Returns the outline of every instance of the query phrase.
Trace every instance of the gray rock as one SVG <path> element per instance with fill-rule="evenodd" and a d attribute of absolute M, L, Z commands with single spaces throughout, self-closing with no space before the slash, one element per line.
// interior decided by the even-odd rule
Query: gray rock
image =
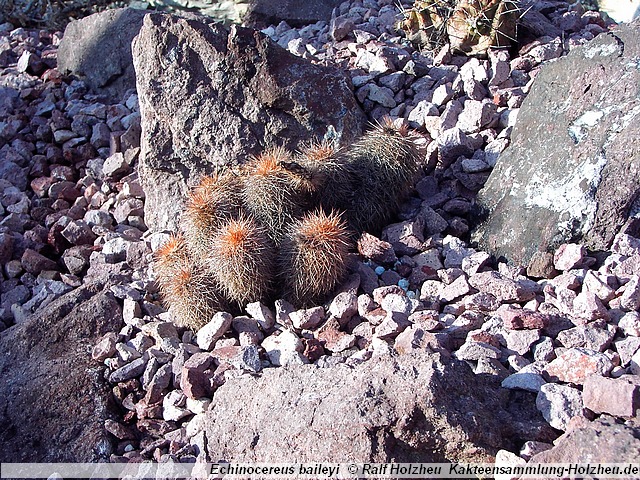
<path fill-rule="evenodd" d="M 133 45 L 143 136 L 141 143 L 139 170 L 142 183 L 147 197 L 145 221 L 151 230 L 174 229 L 190 176 L 213 172 L 220 164 L 241 163 L 251 154 L 257 154 L 264 148 L 279 145 L 295 150 L 301 142 L 322 138 L 327 134 L 337 137 L 341 143 L 348 143 L 360 134 L 363 115 L 356 103 L 345 75 L 336 69 L 315 65 L 280 48 L 261 33 L 233 25 L 230 30 L 218 24 L 209 25 L 168 15 L 148 14 Z M 181 55 L 176 55 L 175 45 L 180 45 Z"/>
<path fill-rule="evenodd" d="M 636 376 L 625 376 L 615 379 L 607 378 L 597 375 L 593 375 L 586 380 L 583 387 L 583 402 L 585 407 L 596 413 L 605 413 L 616 416 L 623 417 L 634 417 L 639 406 L 638 402 L 639 388 Z"/>
<path fill-rule="evenodd" d="M 178 390 L 172 390 L 162 399 L 162 406 L 163 410 L 162 415 L 162 419 L 169 421 L 177 421 L 191 414 L 184 406 L 186 402 L 186 398 L 184 394 Z M 181 408 L 180 404 L 184 405 Z"/>
<path fill-rule="evenodd" d="M 412 324 L 408 319 L 408 315 L 404 313 L 400 312 L 389 311 L 382 322 L 375 328 L 374 337 L 382 339 L 392 339 L 402 332 Z"/>
<path fill-rule="evenodd" d="M 115 285 L 110 288 L 111 292 L 118 298 L 123 299 L 127 299 L 135 301 L 138 301 L 142 299 L 142 296 L 138 290 L 129 285 Z"/>
<path fill-rule="evenodd" d="M 481 292 L 493 293 L 499 301 L 507 303 L 516 302 L 522 302 L 530 300 L 535 297 L 535 291 L 527 285 L 504 276 L 497 272 L 493 271 L 488 271 L 474 274 L 469 277 L 469 284 Z"/>
<path fill-rule="evenodd" d="M 61 73 L 75 75 L 83 79 L 93 92 L 106 94 L 116 101 L 121 101 L 126 90 L 135 89 L 135 75 L 132 61 L 131 42 L 140 30 L 145 11 L 125 8 L 107 10 L 70 23 L 66 29 L 58 50 L 58 68 Z"/>
<path fill-rule="evenodd" d="M 300 354 L 304 347 L 300 338 L 290 331 L 285 330 L 279 335 L 272 335 L 268 337 L 263 341 L 262 345 L 269 359 L 274 366 L 279 366 L 305 363 Z"/>
<path fill-rule="evenodd" d="M 216 391 L 212 402 L 216 406 L 206 413 L 207 450 L 220 458 L 232 458 L 236 461 L 305 462 L 322 457 L 325 461 L 378 462 L 488 461 L 498 448 L 506 448 L 523 434 L 537 436 L 539 440 L 551 433 L 541 425 L 538 413 L 531 410 L 524 412 L 509 405 L 507 390 L 500 391 L 495 381 L 475 376 L 467 365 L 424 352 L 391 357 L 376 358 L 351 368 L 341 367 L 322 369 L 312 366 L 294 366 L 284 369 L 265 369 L 258 378 L 239 377 L 229 380 Z M 244 419 L 242 429 L 236 421 L 240 416 Z M 273 421 L 273 413 L 278 411 L 278 421 Z M 446 413 L 440 408 L 442 404 L 447 406 Z"/>
<path fill-rule="evenodd" d="M 425 100 L 421 100 L 411 111 L 407 119 L 410 123 L 414 124 L 419 127 L 424 127 L 428 121 L 427 117 L 432 117 L 439 118 L 439 112 L 437 106 L 434 104 Z"/>
<path fill-rule="evenodd" d="M 77 220 L 70 223 L 62 230 L 61 235 L 73 245 L 84 245 L 91 244 L 95 241 L 96 237 L 91 228 L 84 220 Z"/>
<path fill-rule="evenodd" d="M 109 332 L 104 335 L 97 344 L 93 347 L 92 352 L 92 358 L 97 361 L 101 362 L 115 354 L 116 350 L 117 335 L 113 332 Z"/>
<path fill-rule="evenodd" d="M 530 349 L 532 345 L 540 339 L 540 334 L 539 330 L 511 330 L 507 336 L 507 348 L 521 355 L 525 355 Z"/>
<path fill-rule="evenodd" d="M 128 241 L 121 237 L 117 237 L 107 241 L 103 246 L 102 252 L 107 263 L 117 263 L 125 260 L 126 256 L 127 250 L 131 242 Z"/>
<path fill-rule="evenodd" d="M 421 218 L 424 220 L 425 230 L 425 235 L 431 235 L 440 233 L 445 231 L 448 226 L 448 222 L 439 214 L 428 205 L 428 200 L 422 203 L 420 213 Z"/>
<path fill-rule="evenodd" d="M 144 371 L 146 366 L 146 361 L 144 358 L 140 357 L 126 364 L 112 372 L 109 377 L 109 381 L 112 383 L 116 383 L 134 378 L 141 375 Z"/>
<path fill-rule="evenodd" d="M 620 299 L 620 303 L 622 307 L 628 310 L 640 310 L 640 277 L 637 275 L 633 275 L 631 279 L 625 286 L 625 290 Z"/>
<path fill-rule="evenodd" d="M 495 347 L 492 345 L 482 342 L 466 341 L 454 354 L 458 359 L 476 361 L 482 358 L 491 358 L 498 359 L 501 355 L 500 349 Z"/>
<path fill-rule="evenodd" d="M 605 328 L 600 327 L 591 323 L 583 326 L 579 326 L 559 332 L 556 339 L 566 348 L 583 347 L 595 351 L 604 352 L 610 345 L 615 335 L 616 331 L 615 327 L 610 325 Z"/>
<path fill-rule="evenodd" d="M 340 5 L 340 0 L 320 0 L 312 2 L 299 2 L 291 0 L 257 0 L 250 3 L 248 10 L 243 18 L 243 22 L 248 25 L 261 28 L 270 24 L 277 25 L 281 20 L 292 26 L 300 26 L 308 24 L 312 24 L 323 20 L 328 22 L 331 18 L 333 9 Z"/>
<path fill-rule="evenodd" d="M 569 243 L 560 245 L 554 254 L 554 266 L 557 270 L 564 271 L 570 270 L 578 267 L 582 262 L 587 253 L 585 247 L 581 245 L 573 243 Z"/>
<path fill-rule="evenodd" d="M 112 445 L 104 430 L 104 422 L 111 414 L 109 406 L 112 402 L 110 388 L 105 384 L 103 369 L 87 354 L 102 336 L 119 329 L 122 321 L 119 304 L 110 294 L 103 292 L 100 285 L 94 284 L 81 287 L 65 295 L 22 323 L 4 331 L 0 337 L 0 369 L 3 373 L 0 386 L 0 462 L 92 462 L 107 461 L 112 451 Z"/>
<path fill-rule="evenodd" d="M 300 329 L 313 330 L 320 326 L 320 325 L 325 319 L 325 312 L 323 307 L 318 306 L 307 309 L 292 311 L 289 315 L 291 322 L 296 329 Z"/>
<path fill-rule="evenodd" d="M 0 179 L 7 180 L 21 190 L 26 190 L 28 183 L 27 172 L 14 163 L 6 159 L 0 163 Z"/>
<path fill-rule="evenodd" d="M 39 308 L 43 308 L 62 295 L 71 289 L 71 287 L 60 281 L 46 280 L 38 284 L 33 289 L 33 297 L 22 305 L 29 312 L 35 311 Z"/>
<path fill-rule="evenodd" d="M 449 284 L 446 285 L 440 293 L 440 301 L 444 303 L 449 303 L 467 294 L 472 290 L 469 284 L 465 275 L 461 275 Z"/>
<path fill-rule="evenodd" d="M 534 392 L 539 392 L 541 387 L 546 383 L 542 375 L 531 372 L 517 372 L 510 375 L 503 380 L 501 384 L 502 387 L 508 389 L 519 389 Z"/>
<path fill-rule="evenodd" d="M 356 66 L 365 70 L 371 74 L 376 75 L 385 74 L 394 70 L 394 65 L 388 57 L 361 49 L 358 53 L 356 60 Z"/>
<path fill-rule="evenodd" d="M 347 37 L 354 29 L 355 25 L 353 19 L 347 16 L 340 16 L 331 19 L 330 26 L 330 34 L 332 38 L 336 41 L 340 41 Z"/>
<path fill-rule="evenodd" d="M 398 259 L 391 244 L 380 239 L 364 231 L 359 238 L 357 244 L 358 252 L 366 258 L 370 259 L 379 264 L 393 264 Z"/>
<path fill-rule="evenodd" d="M 120 152 L 117 152 L 111 155 L 104 161 L 102 169 L 102 174 L 106 177 L 110 179 L 118 179 L 128 172 L 131 169 L 128 163 L 125 159 L 124 154 Z"/>
<path fill-rule="evenodd" d="M 115 208 L 113 212 L 113 216 L 118 224 L 125 223 L 130 215 L 141 216 L 144 211 L 144 203 L 141 199 L 135 198 L 126 198 L 116 204 Z"/>
<path fill-rule="evenodd" d="M 113 218 L 108 212 L 101 210 L 90 210 L 85 213 L 83 220 L 91 227 L 98 226 L 109 228 L 113 225 Z"/>
<path fill-rule="evenodd" d="M 10 261 L 12 257 L 13 253 L 14 241 L 12 236 L 7 233 L 3 232 L 0 235 L 0 264 L 3 265 Z"/>
<path fill-rule="evenodd" d="M 197 345 L 203 350 L 207 351 L 212 349 L 215 343 L 231 326 L 233 320 L 233 316 L 226 312 L 217 312 L 208 323 L 198 330 L 197 335 Z"/>
<path fill-rule="evenodd" d="M 386 87 L 381 87 L 372 83 L 369 88 L 368 97 L 370 100 L 388 108 L 392 108 L 396 107 L 396 102 L 394 99 L 394 95 L 392 90 Z"/>
<path fill-rule="evenodd" d="M 342 292 L 336 295 L 329 306 L 328 312 L 335 317 L 341 325 L 345 325 L 358 311 L 358 298 L 355 294 L 348 292 Z"/>
<path fill-rule="evenodd" d="M 157 368 L 149 380 L 148 384 L 146 386 L 147 393 L 144 397 L 148 404 L 157 403 L 162 397 L 162 392 L 171 385 L 171 380 L 173 377 L 171 370 L 171 363 L 166 363 Z M 148 369 L 144 370 L 146 375 Z M 151 361 L 147 364 L 147 365 L 151 364 Z"/>
<path fill-rule="evenodd" d="M 415 308 L 411 300 L 403 294 L 393 293 L 388 293 L 381 299 L 380 303 L 380 307 L 388 313 L 393 312 L 397 312 L 402 313 L 408 317 L 412 313 Z"/>
<path fill-rule="evenodd" d="M 399 72 L 394 72 L 388 75 L 383 76 L 378 79 L 378 83 L 383 86 L 391 89 L 392 91 L 397 93 L 404 85 L 406 81 L 407 74 L 401 71 Z"/>
<path fill-rule="evenodd" d="M 275 322 L 275 318 L 273 312 L 265 305 L 260 302 L 253 302 L 246 305 L 245 309 L 248 314 L 257 321 L 258 325 L 265 331 L 269 330 L 273 327 Z"/>
<path fill-rule="evenodd" d="M 522 447 L 519 452 L 520 456 L 526 460 L 530 460 L 533 456 L 544 451 L 548 450 L 554 446 L 548 443 L 531 441 L 527 441 Z"/>
<path fill-rule="evenodd" d="M 215 360 L 209 352 L 200 352 L 194 354 L 186 360 L 182 366 L 180 378 L 180 387 L 188 398 L 197 399 L 202 397 L 211 395 L 213 387 L 211 380 L 213 376 L 213 372 L 210 368 Z M 177 371 L 175 362 L 172 366 L 173 372 Z"/>
<path fill-rule="evenodd" d="M 482 101 L 470 100 L 465 101 L 463 110 L 458 117 L 458 126 L 466 133 L 471 133 L 476 132 L 490 125 L 495 119 L 497 111 L 497 106 L 490 100 L 485 98 Z"/>
<path fill-rule="evenodd" d="M 620 356 L 620 365 L 624 367 L 628 365 L 636 351 L 640 348 L 640 338 L 636 337 L 626 337 L 626 338 L 618 340 L 614 342 L 615 349 Z"/>
<path fill-rule="evenodd" d="M 413 255 L 418 253 L 421 249 L 424 238 L 424 220 L 419 217 L 414 220 L 409 220 L 402 222 L 389 225 L 383 230 L 381 235 L 382 239 L 392 244 L 396 255 Z"/>
<path fill-rule="evenodd" d="M 584 416 L 583 408 L 582 395 L 580 391 L 569 386 L 550 383 L 541 386 L 536 399 L 536 405 L 538 409 L 551 426 L 559 430 L 566 430 L 569 422 L 572 418 Z"/>
<path fill-rule="evenodd" d="M 534 252 L 549 250 L 569 241 L 579 242 L 591 250 L 606 250 L 628 217 L 630 209 L 640 190 L 639 149 L 633 147 L 640 137 L 640 123 L 633 120 L 638 112 L 634 107 L 640 92 L 640 71 L 631 65 L 640 58 L 639 25 L 622 25 L 609 35 L 601 35 L 585 45 L 572 50 L 569 55 L 543 67 L 520 111 L 509 148 L 504 151 L 477 201 L 491 214 L 474 232 L 473 239 L 490 252 L 521 265 L 528 265 Z"/>
<path fill-rule="evenodd" d="M 611 360 L 605 354 L 584 348 L 577 347 L 568 349 L 563 352 L 554 360 L 549 363 L 545 368 L 547 374 L 553 378 L 556 378 L 563 382 L 568 382 L 581 385 L 590 376 L 596 374 L 605 376 L 610 372 L 613 367 Z"/>
<path fill-rule="evenodd" d="M 158 346 L 164 351 L 175 355 L 179 348 L 180 342 L 175 326 L 169 322 L 149 322 L 141 327 L 142 332 L 154 338 Z"/>
<path fill-rule="evenodd" d="M 18 285 L 10 290 L 0 295 L 0 305 L 4 308 L 10 308 L 14 304 L 22 304 L 30 298 L 31 294 L 29 288 L 24 285 Z"/>
<path fill-rule="evenodd" d="M 123 320 L 127 323 L 131 323 L 134 318 L 141 318 L 141 309 L 139 303 L 129 298 L 125 298 L 123 302 L 123 309 L 122 307 L 123 315 Z"/>
<path fill-rule="evenodd" d="M 531 458 L 531 463 L 538 463 L 543 464 L 573 462 L 582 463 L 616 463 L 622 458 L 627 459 L 631 462 L 637 462 L 640 458 L 640 429 L 633 424 L 629 425 L 622 424 L 612 417 L 602 416 L 594 421 L 585 423 L 566 433 L 555 441 L 553 448 L 537 454 Z"/>
<path fill-rule="evenodd" d="M 236 369 L 248 371 L 254 373 L 258 372 L 262 370 L 262 362 L 257 345 L 248 345 L 246 346 L 236 346 L 224 347 L 220 349 L 215 349 L 212 353 L 220 363 L 226 362 L 236 368 Z M 224 353 L 223 357 L 219 356 Z"/>
<path fill-rule="evenodd" d="M 99 122 L 92 127 L 92 133 L 90 139 L 90 143 L 97 149 L 110 146 L 110 141 L 111 131 L 105 123 Z"/>

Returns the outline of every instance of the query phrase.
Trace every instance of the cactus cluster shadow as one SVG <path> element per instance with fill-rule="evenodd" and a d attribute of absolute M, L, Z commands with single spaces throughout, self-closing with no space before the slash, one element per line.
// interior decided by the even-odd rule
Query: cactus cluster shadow
<path fill-rule="evenodd" d="M 265 151 L 245 165 L 204 177 L 189 193 L 181 219 L 179 232 L 157 251 L 154 267 L 163 299 L 179 325 L 196 330 L 205 325 L 216 311 L 240 310 L 249 303 L 284 298 L 299 309 L 320 303 L 345 279 L 350 250 L 361 232 L 376 233 L 389 222 L 415 183 L 420 170 L 421 156 L 412 131 L 384 120 L 348 148 L 338 148 L 327 142 L 309 144 L 294 154 L 280 148 Z"/>

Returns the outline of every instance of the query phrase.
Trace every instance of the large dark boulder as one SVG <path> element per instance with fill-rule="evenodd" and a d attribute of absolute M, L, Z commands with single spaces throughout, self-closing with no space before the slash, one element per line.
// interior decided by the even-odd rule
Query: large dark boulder
<path fill-rule="evenodd" d="M 322 21 L 330 21 L 333 9 L 340 6 L 342 0 L 321 0 L 309 1 L 287 0 L 252 0 L 249 5 L 242 22 L 248 25 L 261 28 L 271 24 L 277 25 L 280 21 L 285 21 L 292 26 L 301 26 Z"/>
<path fill-rule="evenodd" d="M 519 112 L 510 147 L 502 154 L 485 187 L 479 194 L 478 200 L 487 218 L 475 231 L 473 237 L 483 248 L 512 261 L 527 266 L 536 251 L 551 251 L 562 243 L 579 242 L 594 250 L 607 249 L 618 231 L 628 218 L 640 191 L 640 69 L 636 68 L 640 60 L 640 23 L 621 26 L 611 33 L 600 35 L 582 47 L 576 48 L 567 56 L 544 66 Z"/>
<path fill-rule="evenodd" d="M 258 462 L 399 462 L 490 462 L 499 448 L 513 448 L 525 439 L 551 439 L 555 436 L 536 410 L 530 397 L 519 397 L 499 387 L 499 380 L 475 375 L 466 364 L 439 355 L 422 352 L 395 357 L 387 356 L 374 359 L 352 368 L 345 365 L 324 369 L 309 365 L 264 370 L 258 378 L 244 376 L 231 379 L 216 391 L 213 400 L 215 407 L 206 414 L 206 435 L 211 461 Z"/>
<path fill-rule="evenodd" d="M 96 283 L 73 290 L 23 322 L 0 333 L 0 462 L 94 462 L 107 460 L 111 453 L 111 444 L 103 425 L 110 413 L 110 390 L 103 378 L 104 367 L 91 360 L 91 349 L 99 337 L 108 332 L 118 331 L 122 322 L 120 306 L 116 299 Z"/>
<path fill-rule="evenodd" d="M 145 221 L 151 229 L 174 229 L 189 179 L 213 171 L 220 165 L 242 163 L 251 155 L 277 144 L 294 150 L 303 142 L 320 139 L 328 133 L 347 143 L 360 134 L 364 117 L 353 96 L 347 76 L 337 69 L 315 65 L 284 50 L 258 31 L 236 26 L 229 29 L 219 24 L 210 25 L 169 15 L 149 14 L 133 44 L 134 60 L 142 121 L 140 176 L 146 194 Z"/>
<path fill-rule="evenodd" d="M 135 89 L 135 74 L 132 61 L 131 42 L 141 28 L 145 11 L 123 8 L 121 9 L 110 9 L 69 23 L 66 29 L 58 50 L 58 70 L 64 74 L 72 74 L 84 80 L 93 92 L 107 95 L 115 102 L 121 101 L 126 90 Z"/>

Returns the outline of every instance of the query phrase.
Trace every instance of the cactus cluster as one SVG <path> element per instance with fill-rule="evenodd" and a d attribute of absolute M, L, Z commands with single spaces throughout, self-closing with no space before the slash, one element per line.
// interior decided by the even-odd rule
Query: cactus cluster
<path fill-rule="evenodd" d="M 415 45 L 428 48 L 438 48 L 448 44 L 451 50 L 474 56 L 486 56 L 490 48 L 506 48 L 516 41 L 516 29 L 520 13 L 517 0 L 415 0 L 413 8 L 403 11 L 404 17 L 397 25 Z"/>
<path fill-rule="evenodd" d="M 405 127 L 397 127 L 390 121 L 384 121 L 349 148 L 341 149 L 326 143 L 310 144 L 294 155 L 281 148 L 268 150 L 238 169 L 204 177 L 189 193 L 180 223 L 180 234 L 174 236 L 156 252 L 155 269 L 162 296 L 180 325 L 196 330 L 208 322 L 216 311 L 242 308 L 248 303 L 282 297 L 297 307 L 306 307 L 321 302 L 345 277 L 349 252 L 355 236 L 364 231 L 376 232 L 388 222 L 412 187 L 419 172 L 420 156 L 412 135 Z"/>

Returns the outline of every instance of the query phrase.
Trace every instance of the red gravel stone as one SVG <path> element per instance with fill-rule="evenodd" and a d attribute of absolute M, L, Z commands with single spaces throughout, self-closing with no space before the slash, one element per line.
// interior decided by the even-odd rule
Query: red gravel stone
<path fill-rule="evenodd" d="M 506 327 L 513 330 L 524 329 L 541 329 L 546 327 L 550 322 L 550 318 L 548 315 L 526 309 L 519 309 L 511 307 L 509 308 L 501 308 L 497 310 Z"/>
<path fill-rule="evenodd" d="M 58 270 L 59 268 L 56 262 L 31 249 L 26 249 L 21 259 L 21 264 L 24 270 L 32 274 L 36 275 L 45 270 Z"/>
<path fill-rule="evenodd" d="M 613 367 L 611 360 L 605 354 L 584 348 L 571 348 L 562 353 L 554 360 L 547 365 L 545 370 L 551 376 L 563 382 L 578 384 L 583 384 L 587 378 L 594 374 L 605 375 L 609 373 Z"/>

